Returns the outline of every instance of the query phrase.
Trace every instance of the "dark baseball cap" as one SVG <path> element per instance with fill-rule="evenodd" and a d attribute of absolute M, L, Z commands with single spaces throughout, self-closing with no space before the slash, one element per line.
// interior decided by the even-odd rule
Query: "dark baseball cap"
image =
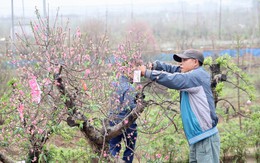
<path fill-rule="evenodd" d="M 204 61 L 204 58 L 203 53 L 197 50 L 193 49 L 187 49 L 189 50 L 185 50 L 184 53 L 180 54 L 175 54 L 173 55 L 173 59 L 178 62 L 181 62 L 183 58 L 184 59 L 192 58 L 194 59 L 198 59 L 199 63 L 200 61 L 202 65 Z"/>

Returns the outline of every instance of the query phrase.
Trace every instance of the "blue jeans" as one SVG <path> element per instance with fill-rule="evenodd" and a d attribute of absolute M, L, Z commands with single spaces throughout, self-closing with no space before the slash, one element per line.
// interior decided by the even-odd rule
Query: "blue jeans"
<path fill-rule="evenodd" d="M 118 157 L 121 149 L 121 140 L 123 139 L 125 143 L 126 148 L 124 152 L 123 157 L 122 159 L 127 163 L 132 163 L 133 161 L 134 155 L 134 151 L 136 142 L 137 134 L 137 129 L 136 131 L 137 125 L 135 124 L 133 124 L 121 134 L 111 139 L 109 143 L 110 152 L 112 156 Z"/>
<path fill-rule="evenodd" d="M 218 163 L 221 161 L 219 160 L 220 154 L 220 140 L 219 133 L 217 133 L 213 135 L 194 144 L 190 146 L 190 150 L 189 161 L 191 163 Z"/>

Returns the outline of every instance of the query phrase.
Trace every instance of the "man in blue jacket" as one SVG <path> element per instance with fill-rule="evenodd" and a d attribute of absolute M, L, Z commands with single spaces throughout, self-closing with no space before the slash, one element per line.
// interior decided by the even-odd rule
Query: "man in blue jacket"
<path fill-rule="evenodd" d="M 113 83 L 113 87 L 115 88 L 115 91 L 112 97 L 112 104 L 110 114 L 110 125 L 113 126 L 121 122 L 136 106 L 135 98 L 136 94 L 135 90 L 132 84 L 132 80 L 133 80 L 131 75 L 127 75 L 125 74 L 120 77 L 118 81 Z M 136 122 L 132 123 L 129 128 L 125 129 L 123 133 L 111 139 L 109 143 L 110 153 L 116 158 L 118 158 L 120 153 L 121 147 L 121 141 L 123 138 L 125 145 L 126 149 L 125 149 L 122 160 L 123 159 L 126 163 L 133 163 L 135 145 L 137 137 L 137 126 Z M 127 123 L 129 122 L 124 122 Z"/>
<path fill-rule="evenodd" d="M 204 60 L 203 54 L 199 51 L 194 49 L 189 49 L 180 54 L 174 54 L 173 59 L 181 64 L 177 66 L 167 64 L 157 61 L 152 64 L 152 69 L 147 69 L 145 65 L 140 67 L 141 75 L 171 89 L 180 90 L 180 108 L 184 131 L 190 147 L 189 162 L 208 163 L 219 163 L 220 143 L 219 133 L 217 127 L 218 119 L 215 110 L 214 98 L 211 89 L 211 79 L 209 73 L 205 71 L 203 67 L 202 67 Z"/>

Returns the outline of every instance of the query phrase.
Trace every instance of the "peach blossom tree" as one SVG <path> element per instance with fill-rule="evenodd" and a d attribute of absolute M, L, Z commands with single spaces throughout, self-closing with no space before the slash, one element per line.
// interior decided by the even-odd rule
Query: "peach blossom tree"
<path fill-rule="evenodd" d="M 111 87 L 111 83 L 116 80 L 122 73 L 134 71 L 133 67 L 142 64 L 141 48 L 126 41 L 114 49 L 109 46 L 109 40 L 106 35 L 101 36 L 99 40 L 94 42 L 92 39 L 82 33 L 79 28 L 74 31 L 69 28 L 68 24 L 64 27 L 60 27 L 56 18 L 51 24 L 50 19 L 43 19 L 36 10 L 37 20 L 31 22 L 31 26 L 33 34 L 32 38 L 25 33 L 21 35 L 16 34 L 17 40 L 15 44 L 16 51 L 8 55 L 12 64 L 16 66 L 17 77 L 9 82 L 11 90 L 6 96 L 6 100 L 1 102 L 1 106 L 6 109 L 5 113 L 9 112 L 11 114 L 4 114 L 5 122 L 2 128 L 0 139 L 5 140 L 7 144 L 19 147 L 24 155 L 28 155 L 27 161 L 34 162 L 48 162 L 46 156 L 48 152 L 44 146 L 58 125 L 65 121 L 70 127 L 78 127 L 85 137 L 94 152 L 98 157 L 91 161 L 100 161 L 104 159 L 110 159 L 108 148 L 108 143 L 110 139 L 121 133 L 123 129 L 128 127 L 137 119 L 143 119 L 141 121 L 147 124 L 147 120 L 141 117 L 141 113 L 150 106 L 157 105 L 169 107 L 173 103 L 160 103 L 149 97 L 144 102 L 144 89 L 153 87 L 151 82 L 146 82 L 135 84 L 136 89 L 139 93 L 136 98 L 137 106 L 122 122 L 113 127 L 109 126 L 109 111 L 112 107 L 110 103 L 112 99 L 111 94 L 115 88 Z M 173 120 L 169 120 L 168 125 L 174 124 Z M 162 127 L 159 131 L 164 131 Z"/>

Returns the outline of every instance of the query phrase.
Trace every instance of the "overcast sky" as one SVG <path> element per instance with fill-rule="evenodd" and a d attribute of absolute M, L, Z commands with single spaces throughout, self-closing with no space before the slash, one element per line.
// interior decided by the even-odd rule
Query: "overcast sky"
<path fill-rule="evenodd" d="M 221 0 L 5 0 L 0 0 L 1 1 L 0 10 L 0 18 L 3 17 L 9 17 L 12 15 L 12 11 L 11 2 L 13 1 L 13 6 L 14 16 L 18 17 L 22 17 L 35 16 L 34 11 L 35 13 L 35 7 L 37 7 L 43 14 L 43 2 L 45 1 L 46 3 L 46 9 L 49 10 L 50 16 L 52 12 L 53 13 L 56 14 L 56 11 L 59 6 L 60 10 L 60 13 L 67 14 L 81 14 L 78 12 L 82 12 L 82 9 L 93 6 L 99 6 L 120 5 L 137 6 L 143 4 L 158 4 L 158 5 L 163 3 L 172 2 L 178 3 L 179 2 L 185 2 L 191 4 L 202 5 L 206 1 L 215 2 L 217 5 L 220 1 Z M 222 0 L 220 2 L 224 5 L 228 5 L 233 6 L 234 1 L 236 5 L 239 4 L 243 6 L 249 5 L 251 1 L 249 0 Z"/>
<path fill-rule="evenodd" d="M 126 5 L 155 4 L 159 4 L 169 2 L 186 2 L 196 4 L 204 4 L 202 3 L 209 0 L 45 0 L 47 9 L 51 12 L 55 11 L 59 6 L 60 8 L 61 12 L 63 8 L 67 8 L 66 12 L 68 12 L 68 7 L 69 8 L 71 8 L 71 12 L 77 12 L 77 7 L 89 7 L 95 5 L 113 5 L 117 4 L 122 5 Z M 35 6 L 42 11 L 43 11 L 43 4 L 44 0 L 13 0 L 13 6 L 14 15 L 17 16 L 25 16 L 34 15 L 35 7 Z M 12 0 L 1 0 L 0 11 L 0 17 L 10 17 L 12 13 L 12 11 L 11 4 Z M 227 3 L 233 1 L 231 0 L 222 0 L 222 3 Z M 211 0 L 214 1 L 218 2 L 221 0 Z M 66 13 L 69 14 L 71 13 Z"/>

